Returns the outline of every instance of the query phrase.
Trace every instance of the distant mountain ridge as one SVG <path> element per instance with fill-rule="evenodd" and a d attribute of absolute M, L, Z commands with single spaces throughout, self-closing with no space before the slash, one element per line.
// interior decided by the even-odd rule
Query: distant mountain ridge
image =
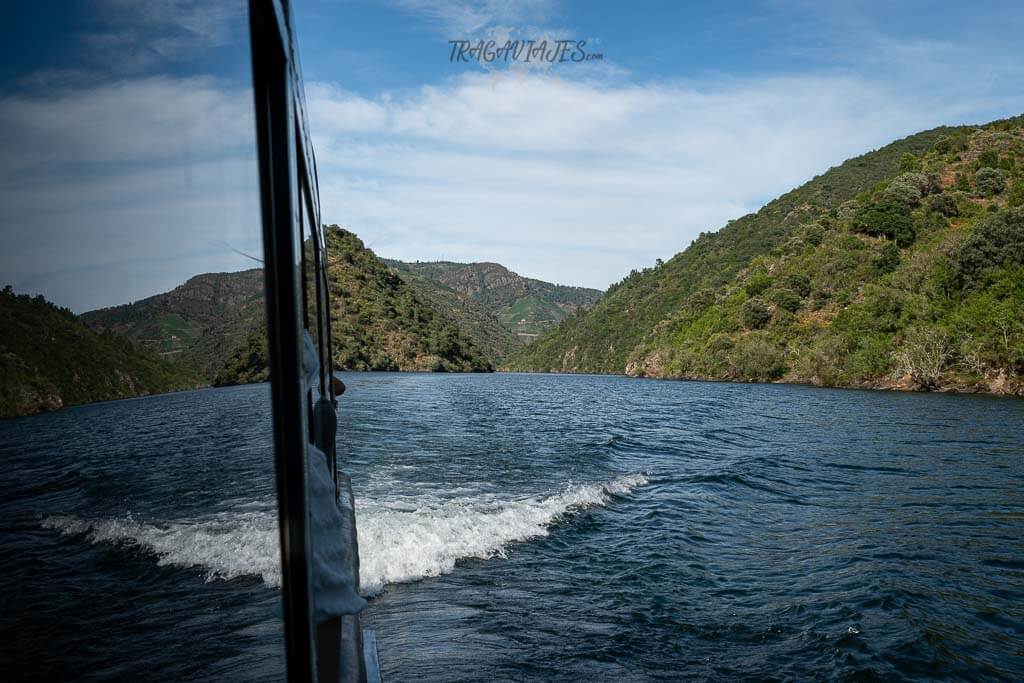
<path fill-rule="evenodd" d="M 466 329 L 478 337 L 497 359 L 502 359 L 519 346 L 532 340 L 578 310 L 590 308 L 603 294 L 600 290 L 555 284 L 522 276 L 497 263 L 413 262 L 388 260 L 385 262 L 426 298 L 444 308 Z"/>
<path fill-rule="evenodd" d="M 8 287 L 0 299 L 0 319 L 4 332 L 0 345 L 0 418 L 54 409 L 71 404 L 165 392 L 177 389 L 264 381 L 269 377 L 262 269 L 228 273 L 208 273 L 195 276 L 170 291 L 127 304 L 91 311 L 77 316 L 46 301 L 40 296 L 15 295 Z M 388 267 L 352 233 L 334 226 L 325 228 L 332 327 L 332 356 L 338 369 L 463 372 L 493 371 L 493 359 L 443 309 L 434 306 Z M 495 321 L 496 333 L 512 336 Z"/>
<path fill-rule="evenodd" d="M 493 361 L 442 311 L 435 309 L 386 266 L 354 234 L 332 225 L 324 229 L 328 260 L 328 280 L 332 309 L 333 355 L 336 367 L 354 370 L 492 371 Z M 266 380 L 268 373 L 262 269 L 229 273 L 209 273 L 195 276 L 173 290 L 132 303 L 85 313 L 81 317 L 92 329 L 109 331 L 190 369 L 209 383 L 220 385 Z"/>
<path fill-rule="evenodd" d="M 383 262 L 352 233 L 336 226 L 326 228 L 334 323 L 335 360 L 339 367 L 360 370 L 413 370 L 476 371 L 490 369 L 533 335 L 600 297 L 599 290 L 562 286 L 522 277 L 497 264 L 413 263 Z M 198 274 L 172 290 L 135 302 L 83 313 L 80 319 L 95 331 L 109 331 L 182 366 L 208 383 L 225 384 L 266 379 L 266 343 L 261 337 L 265 326 L 262 270 L 254 269 L 239 272 Z"/>

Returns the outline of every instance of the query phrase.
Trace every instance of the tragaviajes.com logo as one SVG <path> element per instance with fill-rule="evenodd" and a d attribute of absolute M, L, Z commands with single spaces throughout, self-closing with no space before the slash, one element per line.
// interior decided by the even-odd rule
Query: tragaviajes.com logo
<path fill-rule="evenodd" d="M 579 63 L 603 60 L 603 53 L 587 52 L 585 40 L 544 40 L 507 40 L 503 41 L 491 40 L 448 40 L 451 47 L 449 62 L 476 62 L 482 65 L 493 65 L 497 63 L 514 64 L 536 64 Z"/>

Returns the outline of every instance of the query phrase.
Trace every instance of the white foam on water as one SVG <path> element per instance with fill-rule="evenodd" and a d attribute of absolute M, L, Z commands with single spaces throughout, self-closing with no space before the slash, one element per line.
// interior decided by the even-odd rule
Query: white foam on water
<path fill-rule="evenodd" d="M 204 521 L 181 521 L 162 524 L 140 523 L 130 515 L 123 518 L 88 520 L 73 516 L 50 516 L 42 522 L 42 527 L 60 530 L 64 536 L 83 534 L 93 543 L 123 544 L 140 548 L 156 555 L 160 566 L 198 567 L 204 569 L 206 581 L 235 578 L 248 575 L 261 577 L 268 585 L 280 587 L 279 546 L 275 516 L 265 512 L 225 513 Z"/>
<path fill-rule="evenodd" d="M 649 481 L 644 474 L 631 474 L 601 484 L 571 485 L 559 494 L 507 500 L 466 498 L 446 501 L 426 500 L 412 506 L 409 501 L 357 501 L 357 516 L 361 591 L 365 596 L 379 593 L 386 584 L 413 581 L 452 572 L 458 559 L 505 557 L 509 544 L 547 536 L 550 528 L 563 518 L 587 508 L 607 505 L 615 496 L 628 494 Z M 209 519 L 163 523 L 141 523 L 128 516 L 124 518 L 89 520 L 73 516 L 48 516 L 41 526 L 61 531 L 65 535 L 84 535 L 90 542 L 132 545 L 156 555 L 160 565 L 203 568 L 206 581 L 258 575 L 268 586 L 280 587 L 280 570 L 276 516 L 269 512 L 222 513 Z"/>
<path fill-rule="evenodd" d="M 546 497 L 533 497 L 509 501 L 484 501 L 468 499 L 423 505 L 411 512 L 370 501 L 360 507 L 357 501 L 357 517 L 360 560 L 361 591 L 368 595 L 380 592 L 385 584 L 413 581 L 452 572 L 458 560 L 472 558 L 486 559 L 505 556 L 508 545 L 548 535 L 550 527 L 568 514 L 591 507 L 607 505 L 614 496 L 627 494 L 648 481 L 643 474 L 624 476 L 604 484 L 570 486 L 562 493 Z"/>

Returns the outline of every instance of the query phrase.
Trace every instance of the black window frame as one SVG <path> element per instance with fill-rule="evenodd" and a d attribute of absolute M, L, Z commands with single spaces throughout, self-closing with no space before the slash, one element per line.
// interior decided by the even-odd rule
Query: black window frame
<path fill-rule="evenodd" d="M 320 396 L 313 396 L 302 371 L 307 292 L 304 267 L 314 268 L 317 324 L 315 344 L 320 358 L 322 391 L 332 400 L 329 318 L 317 174 L 306 114 L 288 0 L 249 0 L 249 14 L 261 206 L 269 363 L 281 556 L 282 592 L 287 676 L 290 681 L 317 681 L 318 665 L 317 628 L 312 619 L 313 607 L 307 471 L 307 445 L 312 441 L 312 405 Z M 303 231 L 305 217 L 313 244 L 313 264 L 304 264 Z M 332 473 L 337 482 L 334 452 L 327 454 Z M 337 643 L 320 644 L 337 651 Z"/>

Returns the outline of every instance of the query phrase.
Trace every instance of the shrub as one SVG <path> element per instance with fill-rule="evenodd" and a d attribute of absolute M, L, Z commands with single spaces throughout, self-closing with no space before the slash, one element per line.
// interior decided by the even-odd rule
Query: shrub
<path fill-rule="evenodd" d="M 855 217 L 860 207 L 859 201 L 853 200 L 848 200 L 840 205 L 836 211 L 837 217 L 842 220 L 851 219 Z"/>
<path fill-rule="evenodd" d="M 931 195 L 941 193 L 943 190 L 941 175 L 935 172 L 926 173 L 926 185 L 923 191 L 924 194 Z"/>
<path fill-rule="evenodd" d="M 1004 173 L 1001 170 L 989 167 L 982 167 L 975 174 L 975 182 L 978 192 L 983 196 L 992 196 L 1002 193 L 1005 188 L 1006 182 Z"/>
<path fill-rule="evenodd" d="M 731 373 L 735 377 L 743 379 L 766 380 L 778 379 L 784 375 L 786 371 L 785 356 L 782 350 L 760 335 L 749 335 L 738 340 L 735 346 L 730 352 L 728 357 Z"/>
<path fill-rule="evenodd" d="M 958 279 L 961 286 L 972 284 L 984 269 L 1002 265 L 1017 267 L 1024 265 L 1024 208 L 1014 208 L 988 215 L 978 221 L 973 232 L 961 245 L 954 258 Z"/>
<path fill-rule="evenodd" d="M 931 197 L 929 201 L 929 208 L 934 212 L 947 217 L 957 216 L 959 212 L 958 204 L 955 196 L 948 193 L 941 193 Z"/>
<path fill-rule="evenodd" d="M 948 136 L 943 136 L 934 144 L 933 149 L 941 154 L 945 154 L 961 148 L 957 141 Z"/>
<path fill-rule="evenodd" d="M 874 260 L 873 265 L 879 276 L 895 271 L 900 266 L 900 253 L 898 247 L 892 243 L 886 243 L 878 257 Z"/>
<path fill-rule="evenodd" d="M 831 298 L 831 294 L 827 291 L 823 290 L 816 290 L 811 298 L 811 303 L 814 310 L 818 310 L 825 306 Z"/>
<path fill-rule="evenodd" d="M 920 162 L 916 156 L 909 152 L 905 152 L 901 155 L 900 164 L 900 172 L 917 171 L 920 166 Z"/>
<path fill-rule="evenodd" d="M 773 293 L 772 300 L 776 305 L 785 310 L 791 312 L 796 312 L 801 307 L 803 299 L 798 293 L 788 288 L 779 288 Z"/>
<path fill-rule="evenodd" d="M 762 300 L 758 297 L 754 297 L 744 302 L 741 312 L 742 320 L 743 325 L 748 329 L 754 330 L 763 328 L 767 324 L 771 317 L 771 312 Z"/>
<path fill-rule="evenodd" d="M 770 287 L 771 283 L 771 278 L 765 272 L 759 272 L 750 276 L 745 286 L 745 290 L 748 296 L 754 297 L 762 293 Z"/>
<path fill-rule="evenodd" d="M 801 349 L 796 364 L 796 370 L 801 379 L 808 381 L 817 386 L 831 386 L 839 383 L 848 349 L 846 341 L 842 336 L 823 332 L 808 347 Z"/>
<path fill-rule="evenodd" d="M 814 246 L 820 245 L 824 239 L 825 233 L 824 227 L 818 223 L 812 223 L 805 227 L 802 236 L 805 242 Z"/>
<path fill-rule="evenodd" d="M 866 379 L 886 375 L 892 366 L 892 356 L 891 339 L 889 335 L 882 333 L 872 333 L 859 336 L 855 339 L 846 338 L 851 347 L 844 363 L 844 375 L 853 378 Z"/>
<path fill-rule="evenodd" d="M 932 211 L 926 211 L 918 214 L 913 220 L 915 235 L 925 235 L 948 227 L 948 219 L 942 215 Z"/>
<path fill-rule="evenodd" d="M 935 328 L 914 328 L 906 332 L 902 346 L 893 353 L 894 373 L 898 375 L 908 375 L 923 389 L 930 390 L 938 388 L 946 365 L 951 356 L 949 342 L 944 333 Z"/>
<path fill-rule="evenodd" d="M 978 167 L 997 167 L 999 162 L 998 152 L 993 149 L 986 149 L 979 154 L 977 161 Z"/>
<path fill-rule="evenodd" d="M 954 186 L 956 190 L 967 192 L 971 191 L 970 184 L 967 175 L 961 172 L 957 172 Z"/>
<path fill-rule="evenodd" d="M 884 199 L 891 202 L 897 202 L 913 207 L 920 204 L 924 190 L 928 185 L 927 177 L 919 173 L 904 173 L 890 182 L 883 194 Z"/>
<path fill-rule="evenodd" d="M 811 283 L 810 279 L 806 274 L 800 273 L 790 273 L 783 280 L 786 287 L 796 292 L 802 298 L 807 297 L 811 291 Z"/>
<path fill-rule="evenodd" d="M 1012 207 L 1017 207 L 1024 206 L 1024 178 L 1018 177 L 1014 182 L 1008 195 L 1007 202 L 1007 206 Z"/>

